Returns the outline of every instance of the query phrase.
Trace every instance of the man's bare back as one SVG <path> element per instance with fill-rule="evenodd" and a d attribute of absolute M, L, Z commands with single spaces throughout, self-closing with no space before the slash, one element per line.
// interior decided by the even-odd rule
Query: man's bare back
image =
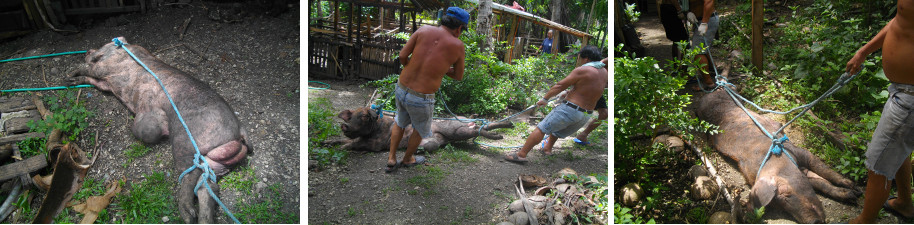
<path fill-rule="evenodd" d="M 892 82 L 908 84 L 914 84 L 914 63 L 911 63 L 911 59 L 914 58 L 914 1 L 908 0 L 900 0 L 897 4 L 897 14 L 895 18 L 886 25 L 887 32 L 883 46 L 883 67 L 886 77 Z"/>
<path fill-rule="evenodd" d="M 701 22 L 707 23 L 709 18 L 710 18 L 712 13 L 714 13 L 714 0 L 693 0 L 689 2 L 689 11 L 699 17 L 702 17 Z"/>
<path fill-rule="evenodd" d="M 463 42 L 458 39 L 454 33 L 443 26 L 436 27 L 432 26 L 423 26 L 412 34 L 409 40 L 400 53 L 401 64 L 406 65 L 399 76 L 399 83 L 411 89 L 421 93 L 430 94 L 435 93 L 441 85 L 442 79 L 445 74 L 457 80 L 462 80 L 464 71 L 464 66 L 465 48 Z M 452 65 L 454 66 L 454 71 L 448 72 Z"/>
<path fill-rule="evenodd" d="M 603 90 L 608 87 L 608 71 L 604 68 L 599 69 L 588 66 L 581 66 L 572 71 L 571 75 L 559 82 L 574 82 L 572 85 L 575 86 L 567 93 L 566 100 L 586 109 L 591 110 L 595 108 L 597 100 L 602 96 Z"/>

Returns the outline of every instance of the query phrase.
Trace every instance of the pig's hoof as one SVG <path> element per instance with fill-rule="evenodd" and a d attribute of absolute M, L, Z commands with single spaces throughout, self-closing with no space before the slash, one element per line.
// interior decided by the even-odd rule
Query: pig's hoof
<path fill-rule="evenodd" d="M 82 77 L 69 77 L 65 79 L 68 86 L 73 86 L 83 84 L 83 79 L 80 78 Z"/>
<path fill-rule="evenodd" d="M 179 189 L 176 195 L 178 203 L 178 210 L 181 217 L 185 223 L 190 224 L 197 223 L 198 213 L 195 204 L 196 197 L 193 189 L 201 174 L 200 170 L 195 170 L 185 175 L 185 176 L 179 185 Z"/>

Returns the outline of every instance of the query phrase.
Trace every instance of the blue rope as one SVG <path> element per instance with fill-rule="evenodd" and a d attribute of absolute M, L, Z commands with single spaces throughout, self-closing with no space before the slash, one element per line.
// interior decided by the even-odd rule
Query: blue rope
<path fill-rule="evenodd" d="M 323 82 L 317 81 L 307 81 L 310 83 L 316 83 L 321 84 L 326 86 L 326 88 L 317 88 L 309 87 L 309 89 L 320 90 L 330 89 L 331 86 L 328 84 Z"/>
<path fill-rule="evenodd" d="M 215 183 L 216 181 L 216 176 L 200 152 L 198 147 L 193 137 L 169 93 L 164 86 L 164 85 L 157 75 L 152 71 L 126 47 L 127 43 L 123 43 L 119 39 L 115 38 L 112 40 L 117 47 L 121 47 L 139 64 L 154 77 L 159 84 L 172 106 L 178 118 L 186 132 L 196 152 L 194 156 L 194 164 L 179 176 L 179 182 L 183 182 L 183 177 L 189 172 L 196 168 L 203 170 L 202 179 L 196 185 L 194 189 L 194 194 L 196 195 L 198 189 L 203 185 L 214 199 L 232 219 L 236 223 L 240 223 L 228 209 L 214 193 L 212 189 L 206 180 L 208 179 Z"/>
<path fill-rule="evenodd" d="M 708 46 L 707 53 L 710 62 L 709 66 L 713 68 L 717 86 L 706 91 L 697 73 L 696 78 L 703 92 L 710 93 L 715 91 L 719 88 L 723 88 L 734 101 L 747 115 L 768 138 L 772 139 L 772 143 L 761 164 L 757 174 L 756 179 L 758 178 L 762 169 L 772 154 L 779 156 L 783 151 L 793 163 L 798 166 L 796 160 L 790 155 L 789 151 L 784 151 L 783 143 L 789 140 L 785 133 L 779 138 L 775 136 L 782 133 L 787 126 L 803 115 L 815 105 L 824 99 L 830 96 L 859 74 L 859 73 L 848 76 L 847 72 L 843 73 L 838 79 L 835 84 L 824 93 L 812 102 L 796 107 L 784 112 L 765 109 L 759 106 L 753 102 L 738 94 L 735 90 L 731 89 L 731 86 L 736 87 L 724 77 L 718 73 L 712 57 L 710 46 Z M 749 110 L 741 102 L 746 102 L 753 106 L 761 112 L 780 114 L 788 114 L 799 109 L 803 109 L 802 111 L 780 127 L 772 134 L 750 114 Z"/>
<path fill-rule="evenodd" d="M 75 51 L 59 53 L 48 54 L 46 55 L 33 56 L 18 58 L 8 59 L 4 60 L 0 60 L 0 63 L 15 61 L 25 60 L 32 59 L 57 56 L 63 55 L 76 54 L 86 53 L 88 51 L 82 50 L 84 51 Z"/>
<path fill-rule="evenodd" d="M 47 87 L 41 88 L 30 88 L 14 89 L 4 90 L 0 91 L 4 93 L 11 92 L 33 91 L 57 90 L 61 89 L 78 88 L 87 88 L 94 87 L 93 85 L 83 84 L 84 85 L 68 86 Z"/>

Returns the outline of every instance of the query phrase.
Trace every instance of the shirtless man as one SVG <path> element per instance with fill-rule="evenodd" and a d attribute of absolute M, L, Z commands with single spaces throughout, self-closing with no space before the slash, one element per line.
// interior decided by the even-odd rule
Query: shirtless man
<path fill-rule="evenodd" d="M 435 101 L 434 94 L 440 86 L 445 74 L 456 80 L 462 80 L 464 72 L 465 48 L 461 40 L 457 38 L 467 27 L 469 15 L 466 11 L 458 7 L 450 7 L 442 18 L 438 27 L 424 26 L 415 31 L 399 54 L 399 61 L 404 67 L 398 80 L 396 91 L 396 103 L 397 107 L 396 124 L 391 127 L 390 148 L 386 172 L 392 172 L 401 166 L 411 166 L 420 165 L 425 162 L 425 158 L 421 156 L 413 157 L 423 138 L 432 137 L 431 120 Z M 396 151 L 403 134 L 404 128 L 412 123 L 414 129 L 408 141 L 407 148 L 402 161 L 396 161 Z"/>
<path fill-rule="evenodd" d="M 715 84 L 715 80 L 711 78 L 708 57 L 710 53 L 708 49 L 713 42 L 714 36 L 719 26 L 719 18 L 715 11 L 714 4 L 714 0 L 691 0 L 689 3 L 689 12 L 687 15 L 688 20 L 692 22 L 693 26 L 693 34 L 691 40 L 691 48 L 696 48 L 703 45 L 705 49 L 696 56 L 699 60 L 702 66 L 702 71 L 700 71 L 699 82 L 704 83 L 704 87 L 711 87 Z M 696 87 L 692 90 L 701 90 L 700 87 Z"/>
<path fill-rule="evenodd" d="M 591 118 L 587 115 L 592 113 L 605 88 L 608 88 L 608 72 L 604 63 L 600 62 L 602 58 L 599 47 L 591 46 L 584 46 L 578 55 L 577 62 L 578 68 L 574 69 L 571 73 L 552 87 L 536 104 L 543 107 L 551 97 L 555 96 L 570 86 L 575 86 L 566 94 L 565 101 L 551 111 L 537 126 L 533 133 L 528 136 L 525 143 L 520 150 L 507 153 L 504 158 L 512 162 L 527 162 L 526 158 L 529 151 L 542 140 L 546 133 L 550 135 L 543 149 L 545 155 L 551 155 L 551 149 L 558 138 L 569 136 L 585 125 Z"/>
<path fill-rule="evenodd" d="M 861 70 L 862 63 L 868 55 L 881 48 L 884 74 L 892 82 L 888 89 L 889 96 L 871 141 L 867 146 L 866 163 L 868 173 L 863 212 L 849 223 L 874 223 L 881 208 L 885 208 L 888 212 L 903 218 L 914 218 L 914 208 L 911 197 L 912 168 L 910 155 L 914 149 L 914 141 L 911 137 L 914 126 L 914 80 L 914 64 L 910 63 L 914 55 L 914 0 L 897 0 L 897 15 L 870 41 L 858 50 L 845 66 L 848 74 L 855 74 Z M 894 179 L 897 186 L 897 198 L 889 199 L 890 186 L 888 182 Z"/>

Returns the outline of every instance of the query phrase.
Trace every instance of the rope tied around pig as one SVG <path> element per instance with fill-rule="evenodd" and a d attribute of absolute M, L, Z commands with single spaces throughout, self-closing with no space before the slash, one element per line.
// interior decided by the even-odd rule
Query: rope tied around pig
<path fill-rule="evenodd" d="M 696 73 L 696 78 L 702 90 L 707 93 L 713 92 L 720 88 L 724 89 L 734 101 L 748 116 L 764 134 L 773 141 L 761 164 L 757 173 L 756 178 L 758 178 L 762 169 L 772 154 L 779 156 L 784 152 L 792 162 L 797 165 L 796 160 L 792 157 L 788 151 L 784 151 L 783 144 L 790 139 L 784 133 L 784 129 L 822 100 L 830 96 L 859 74 L 859 70 L 857 73 L 850 75 L 846 72 L 839 76 L 835 84 L 822 95 L 811 102 L 791 109 L 787 111 L 776 111 L 762 108 L 753 102 L 740 95 L 732 88 L 736 86 L 728 81 L 728 79 L 719 74 L 713 60 L 713 56 L 710 52 L 710 46 L 707 47 L 707 55 L 710 63 L 709 66 L 713 68 L 715 73 L 716 87 L 706 90 Z M 755 118 L 751 115 L 749 111 L 741 102 L 747 102 L 761 112 L 780 114 L 788 114 L 802 108 L 802 111 L 780 127 L 772 134 Z"/>
<path fill-rule="evenodd" d="M 201 186 L 205 186 L 210 195 L 216 201 L 235 223 L 241 223 L 229 210 L 215 194 L 207 181 L 209 180 L 215 183 L 216 181 L 216 175 L 210 167 L 201 153 L 193 137 L 175 104 L 171 96 L 158 76 L 151 70 L 125 46 L 128 43 L 124 43 L 115 37 L 112 41 L 113 41 L 117 47 L 124 49 L 133 59 L 155 78 L 165 94 L 189 138 L 196 152 L 194 156 L 194 162 L 192 166 L 180 174 L 179 178 L 179 182 L 183 182 L 183 177 L 188 173 L 196 169 L 203 169 L 202 178 L 196 185 L 194 189 L 194 193 L 196 196 L 198 190 Z"/>
<path fill-rule="evenodd" d="M 467 123 L 474 122 L 480 122 L 479 127 L 477 132 L 481 133 L 486 126 L 491 123 L 497 123 L 502 122 L 517 116 L 530 110 L 536 108 L 536 105 L 533 105 L 519 112 L 507 117 L 497 121 L 491 122 L 486 119 L 461 119 L 457 117 L 457 115 L 452 112 L 447 105 L 443 100 L 441 100 L 442 104 L 451 116 L 443 118 L 439 117 L 433 117 L 433 119 L 448 120 L 455 120 L 461 122 Z M 505 147 L 492 145 L 484 143 L 477 141 L 478 135 L 471 140 L 476 144 L 494 148 L 501 148 L 506 149 L 519 148 L 523 145 L 513 146 L 509 146 Z M 396 113 L 396 111 L 386 110 L 382 110 L 383 106 L 376 105 L 372 105 L 371 109 L 377 110 L 377 114 L 383 119 L 383 112 L 389 112 Z M 553 101 L 557 98 L 553 98 L 549 102 Z M 544 136 L 544 141 L 547 136 Z"/>

